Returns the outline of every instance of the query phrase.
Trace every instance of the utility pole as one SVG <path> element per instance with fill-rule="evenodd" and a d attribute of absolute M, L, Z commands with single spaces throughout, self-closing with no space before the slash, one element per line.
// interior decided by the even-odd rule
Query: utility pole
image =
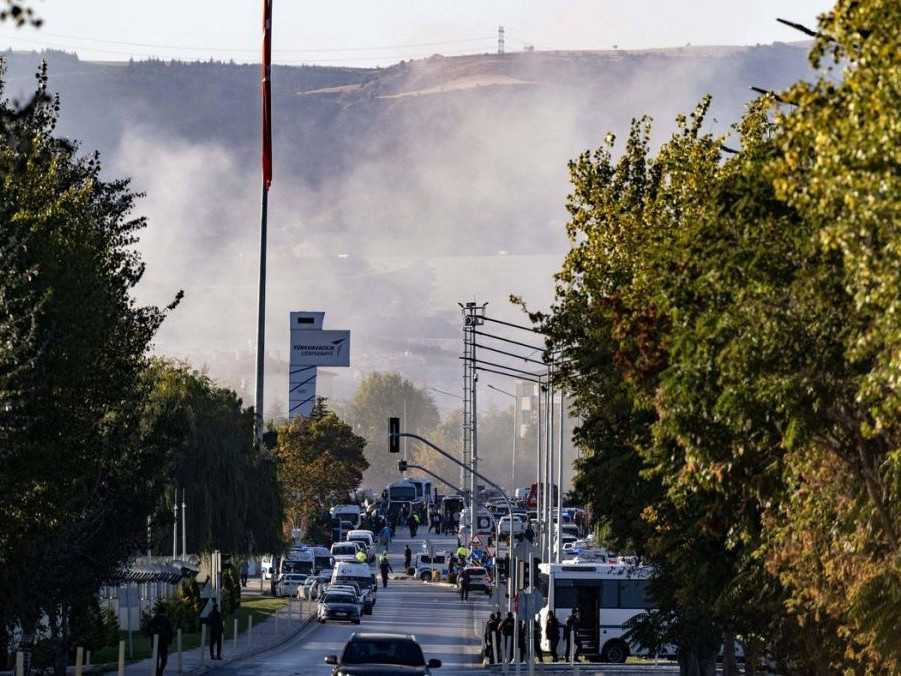
<path fill-rule="evenodd" d="M 560 563 L 561 559 L 562 537 L 562 511 L 563 451 L 565 436 L 564 430 L 565 412 L 565 394 L 561 387 L 560 404 L 559 435 L 558 464 L 557 471 L 558 496 L 557 498 L 558 524 L 556 531 L 556 562 Z"/>
<path fill-rule="evenodd" d="M 182 526 L 182 556 L 185 560 L 187 556 L 186 541 L 186 509 L 185 490 L 183 487 L 182 492 L 181 512 Z"/>
<path fill-rule="evenodd" d="M 178 514 L 179 510 L 178 497 L 178 489 L 176 486 L 173 507 L 174 514 L 173 529 L 173 538 L 172 545 L 173 543 L 172 557 L 174 561 L 178 558 L 178 525 L 179 521 Z"/>
<path fill-rule="evenodd" d="M 461 471 L 461 485 L 466 487 L 466 480 L 470 479 L 470 538 L 475 537 L 478 520 L 478 480 L 476 475 L 478 462 L 477 417 L 477 404 L 476 399 L 478 379 L 476 368 L 476 337 L 475 332 L 479 326 L 483 325 L 487 303 L 479 305 L 474 302 L 460 303 L 464 321 L 464 396 L 463 429 L 464 444 Z M 468 477 L 464 468 L 471 470 Z"/>

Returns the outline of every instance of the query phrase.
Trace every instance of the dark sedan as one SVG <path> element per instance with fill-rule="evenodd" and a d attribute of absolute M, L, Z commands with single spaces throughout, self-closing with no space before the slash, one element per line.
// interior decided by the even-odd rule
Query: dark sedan
<path fill-rule="evenodd" d="M 332 676 L 363 676 L 371 674 L 381 676 L 428 676 L 432 674 L 432 670 L 441 667 L 441 661 L 436 659 L 425 660 L 421 648 L 412 635 L 396 634 L 354 633 L 346 644 L 340 659 L 335 655 L 326 656 L 325 662 L 334 666 Z"/>
<path fill-rule="evenodd" d="M 320 600 L 318 606 L 317 617 L 320 623 L 324 623 L 329 620 L 340 620 L 360 624 L 362 605 L 358 599 L 350 592 L 327 591 Z"/>

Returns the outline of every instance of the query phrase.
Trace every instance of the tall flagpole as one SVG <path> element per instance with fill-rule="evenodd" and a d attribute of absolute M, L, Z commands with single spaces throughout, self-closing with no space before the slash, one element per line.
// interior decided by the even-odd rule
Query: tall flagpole
<path fill-rule="evenodd" d="M 261 206 L 258 314 L 256 368 L 255 425 L 255 435 L 258 444 L 262 444 L 264 425 L 263 415 L 264 397 L 265 326 L 266 304 L 267 221 L 268 217 L 268 192 L 272 179 L 271 103 L 271 56 L 272 10 L 273 0 L 263 0 L 263 40 L 261 72 L 262 161 L 262 187 Z"/>

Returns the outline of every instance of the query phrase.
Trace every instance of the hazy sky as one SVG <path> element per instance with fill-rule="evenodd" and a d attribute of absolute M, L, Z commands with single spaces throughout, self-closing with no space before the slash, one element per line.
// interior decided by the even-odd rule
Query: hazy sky
<path fill-rule="evenodd" d="M 331 0 L 325 1 L 275 0 L 274 59 L 280 63 L 313 63 L 335 65 L 382 65 L 438 53 L 449 55 L 497 50 L 497 25 L 505 26 L 507 51 L 520 51 L 526 43 L 540 49 L 629 49 L 710 44 L 749 44 L 799 40 L 804 36 L 775 22 L 777 16 L 812 25 L 817 15 L 832 6 L 830 0 L 672 0 L 381 0 Z M 25 49 L 55 48 L 78 52 L 82 58 L 96 60 L 122 60 L 148 57 L 258 61 L 260 0 L 35 0 L 34 7 L 46 23 L 41 30 L 0 27 L 0 48 Z"/>

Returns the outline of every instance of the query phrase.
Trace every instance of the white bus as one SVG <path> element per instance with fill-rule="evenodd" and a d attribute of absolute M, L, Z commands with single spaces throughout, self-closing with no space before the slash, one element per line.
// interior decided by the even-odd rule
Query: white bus
<path fill-rule="evenodd" d="M 631 655 L 644 654 L 640 648 L 627 642 L 623 637 L 627 630 L 624 626 L 630 619 L 655 607 L 648 594 L 649 581 L 653 571 L 651 567 L 598 563 L 569 563 L 553 564 L 541 563 L 539 567 L 539 588 L 549 603 L 539 613 L 540 626 L 544 627 L 548 610 L 552 608 L 562 627 L 575 608 L 580 608 L 581 625 L 578 631 L 582 646 L 582 652 L 588 659 L 622 663 Z M 542 650 L 550 650 L 546 639 L 542 634 Z M 565 639 L 562 635 L 558 651 L 564 651 Z"/>

